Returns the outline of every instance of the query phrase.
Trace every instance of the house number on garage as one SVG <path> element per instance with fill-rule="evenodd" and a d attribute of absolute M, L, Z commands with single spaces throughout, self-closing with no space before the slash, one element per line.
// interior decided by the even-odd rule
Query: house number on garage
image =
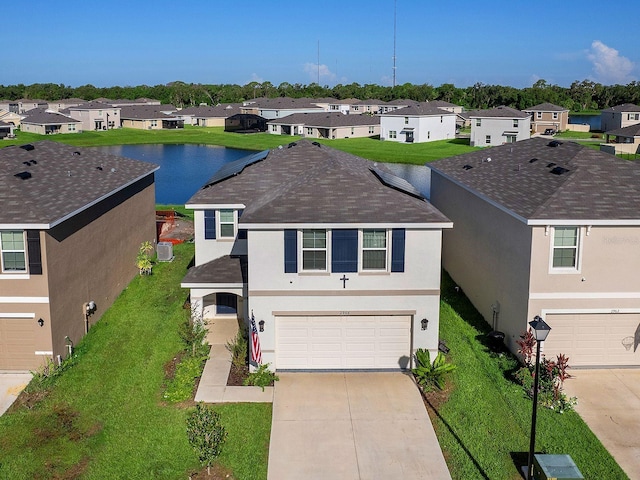
<path fill-rule="evenodd" d="M 343 316 L 347 316 L 350 315 L 350 311 L 341 311 L 340 310 L 339 315 Z"/>
<path fill-rule="evenodd" d="M 620 310 L 618 309 L 612 309 L 611 312 L 612 314 L 616 314 L 620 313 Z"/>

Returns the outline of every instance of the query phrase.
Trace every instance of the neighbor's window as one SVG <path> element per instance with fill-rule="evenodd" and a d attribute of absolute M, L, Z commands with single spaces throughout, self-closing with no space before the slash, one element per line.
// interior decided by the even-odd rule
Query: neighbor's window
<path fill-rule="evenodd" d="M 579 227 L 555 227 L 554 229 L 552 266 L 555 268 L 577 268 L 578 252 Z"/>
<path fill-rule="evenodd" d="M 387 232 L 383 229 L 373 230 L 363 229 L 362 246 L 362 256 L 363 262 L 362 266 L 363 270 L 386 270 L 387 248 Z"/>
<path fill-rule="evenodd" d="M 234 210 L 220 210 L 219 215 L 220 233 L 220 237 L 224 237 L 228 238 L 231 237 L 235 237 L 235 231 Z"/>
<path fill-rule="evenodd" d="M 390 139 L 394 139 L 397 138 L 397 134 L 395 130 L 390 130 L 389 133 L 389 137 Z"/>
<path fill-rule="evenodd" d="M 485 143 L 488 144 L 492 143 L 491 142 L 491 135 L 486 135 L 485 139 Z"/>
<path fill-rule="evenodd" d="M 479 127 L 481 126 L 481 119 L 479 118 L 477 119 L 476 120 L 476 126 Z"/>
<path fill-rule="evenodd" d="M 302 231 L 302 262 L 303 270 L 326 270 L 327 260 L 327 234 L 326 230 L 320 229 L 310 229 Z"/>
<path fill-rule="evenodd" d="M 312 135 L 313 133 L 313 128 L 311 127 L 306 127 L 306 134 L 308 135 Z"/>
<path fill-rule="evenodd" d="M 24 234 L 22 231 L 2 231 L 0 234 L 0 247 L 3 272 L 26 272 L 26 260 Z"/>
<path fill-rule="evenodd" d="M 374 132 L 374 128 L 373 126 L 369 126 L 369 134 L 373 134 Z"/>
<path fill-rule="evenodd" d="M 404 123 L 407 124 L 409 123 L 409 119 L 408 117 L 404 117 Z"/>
<path fill-rule="evenodd" d="M 558 114 L 559 113 L 555 112 L 553 114 L 553 119 L 557 119 L 558 118 Z"/>
<path fill-rule="evenodd" d="M 536 114 L 538 119 L 541 119 L 542 117 L 542 112 L 537 112 Z"/>
<path fill-rule="evenodd" d="M 76 131 L 76 127 L 75 124 L 68 124 L 68 131 Z"/>
<path fill-rule="evenodd" d="M 513 122 L 513 126 L 514 128 L 518 128 L 519 123 L 518 119 L 514 119 Z"/>
<path fill-rule="evenodd" d="M 277 125 L 271 125 L 271 131 L 273 132 L 277 132 Z"/>

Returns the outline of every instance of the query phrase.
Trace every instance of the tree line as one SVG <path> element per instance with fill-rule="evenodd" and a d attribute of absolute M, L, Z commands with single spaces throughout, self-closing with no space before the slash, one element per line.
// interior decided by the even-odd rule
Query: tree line
<path fill-rule="evenodd" d="M 541 103 L 548 102 L 576 111 L 599 110 L 624 103 L 640 104 L 640 82 L 634 81 L 626 85 L 604 85 L 589 80 L 575 81 L 568 87 L 561 87 L 540 79 L 531 86 L 519 89 L 514 87 L 479 83 L 461 89 L 448 82 L 436 87 L 429 84 L 418 85 L 407 83 L 393 87 L 370 84 L 361 85 L 357 83 L 341 84 L 331 87 L 312 83 L 307 85 L 284 82 L 276 86 L 269 82 L 251 82 L 244 85 L 230 84 L 199 84 L 177 81 L 162 85 L 149 86 L 145 85 L 129 86 L 96 87 L 90 84 L 77 87 L 51 83 L 39 83 L 28 85 L 0 85 L 0 99 L 15 100 L 22 98 L 39 99 L 51 101 L 69 98 L 79 98 L 89 101 L 99 98 L 120 99 L 153 98 L 180 108 L 202 104 L 234 103 L 260 97 L 322 98 L 329 97 L 340 99 L 355 98 L 362 100 L 375 99 L 386 101 L 397 99 L 409 99 L 417 101 L 441 100 L 463 106 L 468 109 L 482 109 L 505 105 L 521 110 Z"/>

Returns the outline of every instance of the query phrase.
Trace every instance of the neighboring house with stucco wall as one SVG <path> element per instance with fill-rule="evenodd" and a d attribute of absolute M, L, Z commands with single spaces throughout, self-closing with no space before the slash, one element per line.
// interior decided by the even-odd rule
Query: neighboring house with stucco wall
<path fill-rule="evenodd" d="M 601 128 L 603 132 L 605 132 L 620 129 L 628 126 L 640 123 L 640 106 L 629 103 L 615 106 L 601 110 Z"/>
<path fill-rule="evenodd" d="M 495 108 L 486 110 L 478 110 L 469 112 L 469 119 L 471 123 L 471 127 L 470 146 L 481 147 L 497 146 L 507 143 L 513 143 L 530 138 L 531 134 L 531 118 L 529 114 L 506 106 L 500 106 Z"/>
<path fill-rule="evenodd" d="M 299 113 L 290 115 L 281 119 L 267 121 L 269 133 L 279 135 L 298 135 L 308 138 L 336 139 L 341 138 L 359 138 L 368 137 L 380 134 L 380 117 L 365 115 L 348 115 L 337 112 L 323 112 L 319 113 Z"/>
<path fill-rule="evenodd" d="M 426 348 L 435 356 L 438 346 L 440 288 L 440 255 L 442 230 L 451 227 L 451 222 L 428 202 L 407 182 L 393 175 L 381 165 L 307 140 L 301 140 L 279 148 L 254 154 L 225 166 L 188 201 L 186 207 L 195 211 L 195 264 L 183 278 L 182 287 L 190 289 L 191 307 L 214 321 L 240 318 L 245 326 L 252 315 L 262 330 L 259 334 L 263 361 L 276 370 L 361 369 L 405 369 L 410 367 L 415 349 Z"/>
<path fill-rule="evenodd" d="M 81 122 L 66 115 L 41 109 L 34 109 L 24 114 L 26 115 L 21 122 L 21 131 L 44 135 L 55 134 L 63 134 L 78 133 L 82 132 L 81 126 Z"/>
<path fill-rule="evenodd" d="M 572 142 L 551 141 L 538 137 L 516 143 L 468 153 L 430 163 L 431 177 L 430 201 L 454 222 L 454 229 L 445 231 L 443 239 L 443 266 L 493 328 L 506 334 L 506 345 L 515 353 L 518 349 L 516 342 L 537 314 L 549 324 L 551 331 L 542 348 L 547 359 L 554 360 L 559 353 L 567 355 L 571 366 L 591 367 L 640 366 L 640 230 L 640 165 Z"/>
<path fill-rule="evenodd" d="M 121 124 L 122 128 L 131 128 L 147 130 L 164 129 L 175 129 L 184 128 L 184 121 L 180 118 L 174 115 L 165 113 L 172 110 L 168 107 L 164 109 L 162 105 L 131 105 L 127 106 L 122 106 L 120 114 Z"/>
<path fill-rule="evenodd" d="M 569 109 L 549 103 L 543 103 L 524 109 L 523 111 L 531 115 L 531 128 L 533 133 L 543 133 L 548 129 L 552 129 L 556 132 L 566 131 L 569 120 Z"/>
<path fill-rule="evenodd" d="M 141 242 L 156 239 L 154 175 L 159 166 L 96 151 L 49 141 L 42 141 L 27 145 L 0 148 L 0 189 L 3 205 L 0 211 L 0 371 L 34 371 L 50 360 L 57 362 L 68 355 L 68 346 L 77 344 L 91 326 L 96 323 L 137 272 L 135 262 Z M 96 308 L 86 308 L 93 301 Z"/>
<path fill-rule="evenodd" d="M 120 128 L 121 118 L 121 108 L 112 106 L 110 104 L 98 101 L 93 101 L 69 107 L 60 111 L 60 113 L 67 114 L 73 118 L 81 122 L 83 131 L 97 131 L 118 128 Z"/>
<path fill-rule="evenodd" d="M 456 116 L 454 112 L 448 111 L 432 106 L 431 102 L 422 102 L 380 115 L 380 140 L 404 143 L 420 143 L 455 138 L 456 128 Z"/>

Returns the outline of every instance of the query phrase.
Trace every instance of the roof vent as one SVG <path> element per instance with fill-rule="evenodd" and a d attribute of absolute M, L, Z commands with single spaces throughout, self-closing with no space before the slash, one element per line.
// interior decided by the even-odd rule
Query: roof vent
<path fill-rule="evenodd" d="M 96 169 L 100 171 L 104 170 L 103 169 L 103 167 L 101 166 L 97 166 Z"/>
<path fill-rule="evenodd" d="M 296 146 L 297 144 L 296 142 L 292 142 L 290 143 L 289 143 L 287 148 L 290 148 Z"/>
<path fill-rule="evenodd" d="M 549 168 L 556 166 L 556 163 L 550 162 L 552 163 L 548 163 L 546 167 Z"/>
<path fill-rule="evenodd" d="M 561 175 L 569 171 L 568 169 L 558 166 L 555 167 L 549 172 L 555 175 Z"/>
<path fill-rule="evenodd" d="M 537 158 L 533 158 L 529 160 L 529 163 L 534 163 L 539 160 Z"/>
<path fill-rule="evenodd" d="M 75 151 L 74 150 L 73 155 L 79 155 L 77 156 L 81 155 L 81 152 L 77 151 Z"/>
<path fill-rule="evenodd" d="M 548 143 L 549 148 L 550 147 L 556 147 L 563 144 L 561 142 L 557 140 L 554 140 Z"/>
<path fill-rule="evenodd" d="M 14 175 L 14 176 L 24 180 L 28 179 L 32 177 L 32 175 L 31 173 L 27 171 L 23 171 Z"/>
<path fill-rule="evenodd" d="M 26 145 L 22 145 L 18 148 L 20 148 L 27 151 L 31 151 L 35 149 L 35 147 L 31 144 L 24 144 Z"/>
<path fill-rule="evenodd" d="M 467 164 L 462 167 L 465 170 L 469 170 L 473 168 L 473 166 Z"/>
<path fill-rule="evenodd" d="M 321 145 L 319 142 L 315 141 L 311 143 L 313 144 L 311 145 L 314 145 L 320 147 Z"/>

